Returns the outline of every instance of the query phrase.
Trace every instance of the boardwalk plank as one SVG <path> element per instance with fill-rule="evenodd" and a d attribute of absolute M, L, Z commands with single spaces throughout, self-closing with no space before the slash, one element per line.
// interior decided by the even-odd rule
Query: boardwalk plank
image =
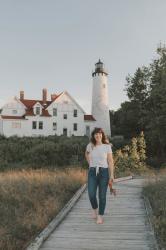
<path fill-rule="evenodd" d="M 144 179 L 133 179 L 113 184 L 116 186 L 118 194 L 117 197 L 111 196 L 107 191 L 107 204 L 104 219 L 104 225 L 97 225 L 95 221 L 91 217 L 91 208 L 88 197 L 88 192 L 86 190 L 67 216 L 50 236 L 43 244 L 40 249 L 43 250 L 105 250 L 156 250 L 151 230 L 147 216 L 142 195 L 141 196 L 142 187 L 144 184 Z"/>

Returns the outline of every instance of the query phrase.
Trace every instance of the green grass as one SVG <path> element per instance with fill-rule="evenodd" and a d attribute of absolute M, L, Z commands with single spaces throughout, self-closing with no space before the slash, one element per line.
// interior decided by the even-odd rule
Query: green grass
<path fill-rule="evenodd" d="M 77 190 L 86 180 L 86 172 L 77 168 L 68 170 L 58 171 L 41 170 L 15 171 L 0 173 L 0 245 L 0 249 L 9 250 L 25 249 L 32 239 L 48 225 L 48 224 L 56 215 L 65 204 L 73 195 Z"/>
<path fill-rule="evenodd" d="M 161 249 L 166 249 L 166 176 L 165 171 L 163 171 L 158 174 L 154 174 L 153 179 L 149 177 L 149 181 L 147 185 L 146 187 L 145 185 L 143 192 L 145 196 L 149 199 L 153 212 L 152 221 L 159 245 L 160 245 Z"/>

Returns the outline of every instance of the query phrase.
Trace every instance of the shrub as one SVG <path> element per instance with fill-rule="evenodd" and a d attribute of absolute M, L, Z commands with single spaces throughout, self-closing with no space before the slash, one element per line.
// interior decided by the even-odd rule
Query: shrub
<path fill-rule="evenodd" d="M 88 137 L 70 137 L 70 138 L 62 136 L 53 136 L 43 137 L 41 136 L 33 138 L 34 137 L 24 137 L 20 138 L 16 136 L 9 137 L 11 138 L 0 137 L 0 170 L 9 169 L 14 167 L 19 168 L 24 165 L 26 167 L 30 166 L 34 168 L 53 166 L 56 167 L 69 165 L 76 166 L 81 165 L 85 167 L 87 165 L 84 158 L 84 154 L 86 146 L 89 140 Z"/>
<path fill-rule="evenodd" d="M 146 150 L 146 145 L 143 132 L 141 132 L 140 136 L 139 136 L 136 138 L 132 138 L 131 142 L 130 144 L 125 146 L 121 149 L 117 150 L 114 155 L 115 167 L 115 174 L 118 175 L 121 173 L 127 172 L 128 173 L 139 173 L 146 170 L 146 165 L 145 161 L 146 157 L 146 153 L 145 148 Z"/>

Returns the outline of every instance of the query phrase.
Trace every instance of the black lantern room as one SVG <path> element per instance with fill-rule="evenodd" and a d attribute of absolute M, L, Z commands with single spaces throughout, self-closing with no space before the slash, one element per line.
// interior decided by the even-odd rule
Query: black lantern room
<path fill-rule="evenodd" d="M 108 74 L 105 69 L 104 66 L 103 62 L 101 62 L 100 58 L 99 60 L 95 65 L 95 70 L 92 74 L 92 76 L 97 76 L 95 75 L 100 73 L 103 74 L 108 75 Z"/>

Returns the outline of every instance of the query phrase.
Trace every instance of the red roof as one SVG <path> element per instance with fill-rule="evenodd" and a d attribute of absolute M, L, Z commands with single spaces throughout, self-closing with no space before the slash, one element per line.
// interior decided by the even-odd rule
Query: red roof
<path fill-rule="evenodd" d="M 96 121 L 94 117 L 91 115 L 84 115 L 84 120 L 89 121 Z"/>
<path fill-rule="evenodd" d="M 23 116 L 10 116 L 2 115 L 1 117 L 4 119 L 25 119 L 25 117 Z"/>
<path fill-rule="evenodd" d="M 46 110 L 47 107 L 60 96 L 63 92 L 58 95 L 54 94 L 52 96 L 52 100 L 50 101 L 46 101 L 46 106 L 45 103 L 44 104 L 43 100 L 35 100 L 25 99 L 21 100 L 20 98 L 20 100 L 26 107 L 27 108 L 26 111 L 25 116 L 35 116 L 35 115 L 33 111 L 33 106 L 38 102 L 42 105 L 43 109 L 42 107 L 42 112 L 41 116 L 45 116 L 48 117 L 52 116 L 48 113 L 48 110 Z"/>
<path fill-rule="evenodd" d="M 48 105 L 44 105 L 43 101 L 41 100 L 36 100 L 22 99 L 24 100 L 20 100 L 27 108 L 31 108 L 38 102 L 43 106 L 46 108 L 47 107 L 53 102 L 51 101 L 47 101 L 46 104 Z"/>
<path fill-rule="evenodd" d="M 48 110 L 44 110 L 43 108 L 41 116 L 46 116 L 50 117 L 51 116 L 48 112 Z"/>
<path fill-rule="evenodd" d="M 27 108 L 25 115 L 26 116 L 35 116 L 35 115 L 32 108 L 28 109 Z"/>
<path fill-rule="evenodd" d="M 46 101 L 46 106 L 43 101 L 44 100 L 35 100 L 25 99 L 21 100 L 20 98 L 20 101 L 28 108 L 32 108 L 38 101 L 44 108 L 45 109 L 54 101 L 64 92 L 62 92 L 58 95 L 53 94 L 52 96 L 54 97 L 52 101 Z"/>

